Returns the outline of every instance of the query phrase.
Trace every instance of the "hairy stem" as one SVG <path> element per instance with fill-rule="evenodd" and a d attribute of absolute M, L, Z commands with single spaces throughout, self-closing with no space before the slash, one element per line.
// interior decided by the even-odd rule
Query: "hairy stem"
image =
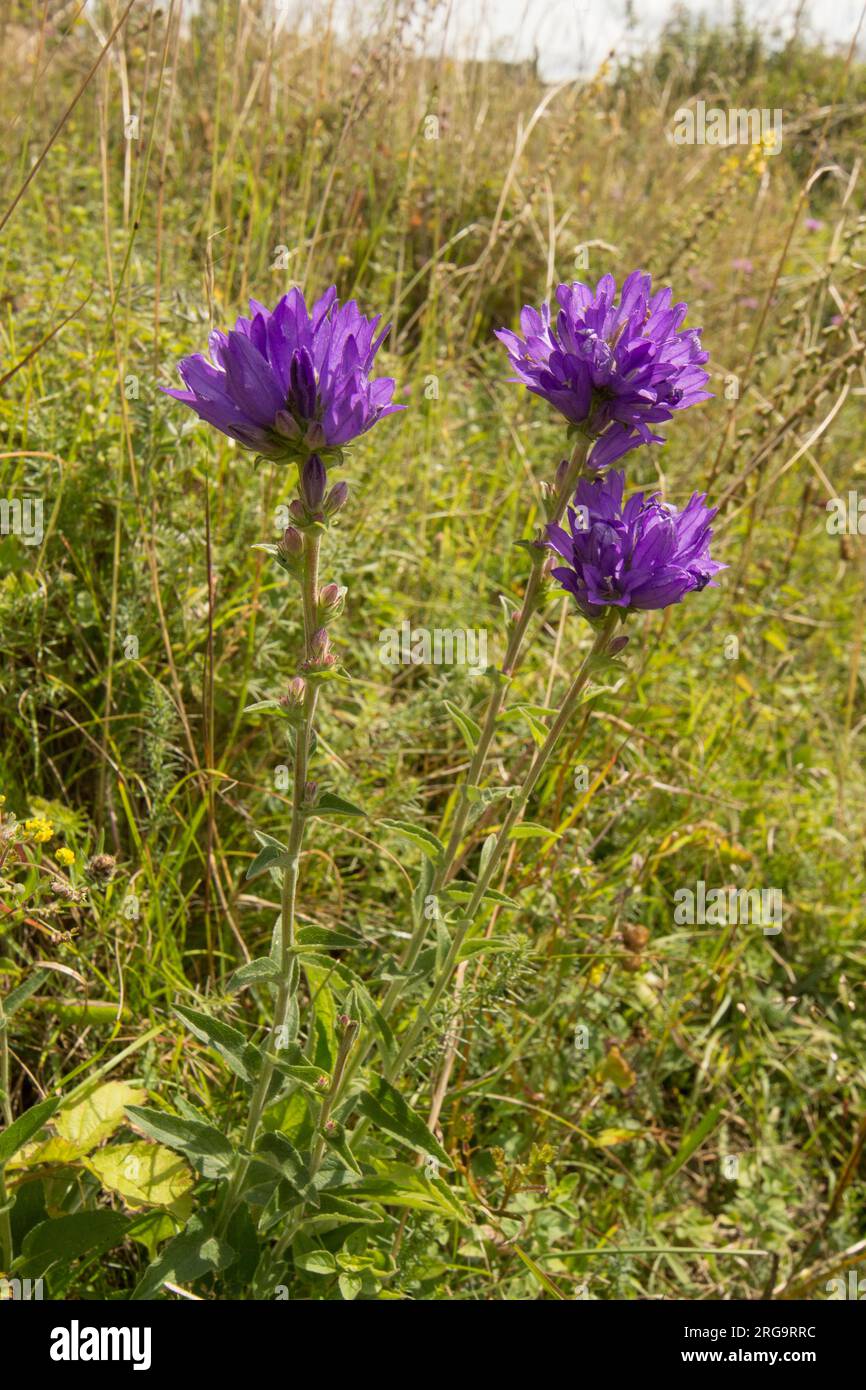
<path fill-rule="evenodd" d="M 511 628 L 500 680 L 496 682 L 489 699 L 480 736 L 460 791 L 460 797 L 443 859 L 437 867 L 430 891 L 435 896 L 448 882 L 454 873 L 470 810 L 469 788 L 479 787 L 496 729 L 497 721 L 504 705 L 510 679 L 517 669 L 524 653 L 526 635 L 532 618 L 538 609 L 544 578 L 544 566 L 549 553 L 545 548 L 533 551 L 531 569 L 521 607 Z M 592 441 L 581 437 L 573 450 L 566 474 L 562 481 L 549 514 L 550 521 L 559 524 L 583 472 Z M 421 912 L 401 961 L 401 975 L 413 968 L 423 947 L 430 924 Z M 399 977 L 391 981 L 380 1008 L 385 1019 L 390 1016 L 400 996 L 403 980 Z M 352 1073 L 365 1061 L 374 1043 L 370 1040 L 354 1059 Z"/>
<path fill-rule="evenodd" d="M 14 1254 L 11 1227 L 10 1204 L 5 1183 L 5 1165 L 0 1164 L 0 1269 L 5 1274 L 9 1274 Z M 13 1122 L 13 1116 L 10 1089 L 10 1080 L 8 1038 L 5 1016 L 0 1013 L 0 1106 L 2 1110 L 4 1125 L 7 1129 Z"/>
<path fill-rule="evenodd" d="M 318 684 L 311 680 L 307 684 L 304 700 L 302 725 L 296 729 L 291 814 L 286 863 L 283 869 L 278 944 L 278 959 L 280 978 L 275 1004 L 271 1040 L 271 1051 L 277 1045 L 281 1033 L 287 1026 L 297 978 L 294 967 L 295 921 L 299 862 L 306 822 L 304 803 L 310 747 L 317 705 Z M 318 592 L 319 533 L 313 532 L 305 535 L 302 586 L 305 656 L 310 657 L 312 636 L 316 630 L 316 612 Z M 253 1150 L 275 1071 L 275 1064 L 270 1055 L 265 1055 L 252 1095 L 244 1138 L 244 1147 L 250 1154 Z M 218 1229 L 224 1230 L 233 1211 L 250 1163 L 249 1156 L 240 1160 L 229 1184 Z"/>
<path fill-rule="evenodd" d="M 468 931 L 480 909 L 484 897 L 507 846 L 511 832 L 522 817 L 531 794 L 542 772 L 549 761 L 590 677 L 595 660 L 604 653 L 618 616 L 614 608 L 599 629 L 592 647 L 582 664 L 543 743 L 536 751 L 524 780 L 497 835 L 483 871 L 478 878 L 471 898 L 455 931 L 448 954 L 413 1022 L 406 1031 L 400 1051 L 387 1070 L 388 1079 L 393 1081 L 402 1071 L 412 1052 L 419 1037 L 449 982 Z"/>

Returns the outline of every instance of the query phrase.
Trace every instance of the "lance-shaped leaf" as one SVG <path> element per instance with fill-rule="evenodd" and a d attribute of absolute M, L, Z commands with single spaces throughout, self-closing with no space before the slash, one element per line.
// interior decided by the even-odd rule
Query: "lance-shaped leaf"
<path fill-rule="evenodd" d="M 229 993 L 236 992 L 244 987 L 258 984 L 278 982 L 280 978 L 280 970 L 276 962 L 269 957 L 264 957 L 253 960 L 238 968 L 231 976 L 226 987 Z"/>
<path fill-rule="evenodd" d="M 445 852 L 445 847 L 435 834 L 410 822 L 388 819 L 383 819 L 377 823 L 383 827 L 391 830 L 419 847 L 428 859 L 435 863 L 439 863 Z"/>
<path fill-rule="evenodd" d="M 208 1015 L 188 1007 L 176 1006 L 175 1012 L 198 1039 L 207 1044 L 223 1059 L 233 1072 L 248 1084 L 254 1084 L 261 1065 L 261 1055 L 256 1048 L 249 1044 L 239 1031 Z"/>
<path fill-rule="evenodd" d="M 447 1153 L 419 1115 L 412 1110 L 399 1092 L 382 1077 L 376 1077 L 360 1098 L 359 1109 L 380 1129 L 405 1143 L 414 1150 L 433 1157 L 441 1164 L 449 1168 L 453 1166 Z"/>
<path fill-rule="evenodd" d="M 283 843 L 257 829 L 254 832 L 262 847 L 249 866 L 244 877 L 248 881 L 253 879 L 273 868 L 282 867 L 288 860 L 288 849 Z"/>
<path fill-rule="evenodd" d="M 367 814 L 362 807 L 332 792 L 326 791 L 319 795 L 310 813 L 317 816 L 340 815 L 366 817 Z"/>
<path fill-rule="evenodd" d="M 59 1098 L 51 1097 L 32 1107 L 0 1133 L 0 1166 L 5 1165 L 19 1149 L 23 1147 L 47 1122 L 57 1109 L 60 1103 Z"/>
<path fill-rule="evenodd" d="M 126 1111 L 131 1122 L 149 1138 L 185 1155 L 206 1178 L 219 1178 L 230 1170 L 235 1154 L 229 1140 L 213 1126 L 197 1120 L 185 1119 L 150 1108 L 128 1105 Z"/>
<path fill-rule="evenodd" d="M 444 706 L 460 730 L 470 752 L 474 752 L 481 737 L 481 729 L 477 723 L 448 700 L 444 700 Z"/>

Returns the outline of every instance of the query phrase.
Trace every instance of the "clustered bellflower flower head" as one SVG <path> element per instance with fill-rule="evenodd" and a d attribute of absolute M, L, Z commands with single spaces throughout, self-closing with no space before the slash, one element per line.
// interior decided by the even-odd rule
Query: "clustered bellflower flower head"
<path fill-rule="evenodd" d="M 370 377 L 374 359 L 389 330 L 389 325 L 376 335 L 381 316 L 366 318 L 353 300 L 341 305 L 333 286 L 308 310 L 303 294 L 296 288 L 281 298 L 273 312 L 251 299 L 251 317 L 239 317 L 232 331 L 210 333 L 210 361 L 200 353 L 182 359 L 178 369 L 187 389 L 166 392 L 195 411 L 201 418 L 262 457 L 280 463 L 304 463 L 312 455 L 340 462 L 342 448 L 358 438 L 380 419 L 405 407 L 393 404 L 394 379 Z"/>
<path fill-rule="evenodd" d="M 567 563 L 551 572 L 563 588 L 575 597 L 578 607 L 587 618 L 600 618 L 611 606 L 621 609 L 623 619 L 628 610 L 659 609 L 680 601 L 685 594 L 712 585 L 712 576 L 725 566 L 710 559 L 711 522 L 717 511 L 705 505 L 705 494 L 693 494 L 683 511 L 661 501 L 659 494 L 635 493 L 623 504 L 624 473 L 613 470 L 603 478 L 580 480 L 574 498 L 574 506 L 567 509 L 568 529 L 553 523 L 546 528 L 550 545 Z"/>
<path fill-rule="evenodd" d="M 585 283 L 560 284 L 556 290 L 557 314 L 546 303 L 538 310 L 526 305 L 521 314 L 522 337 L 504 328 L 496 333 L 507 349 L 516 380 L 551 403 L 575 429 L 598 441 L 587 459 L 588 468 L 599 471 L 639 444 L 665 442 L 651 427 L 672 418 L 673 413 L 709 398 L 707 372 L 702 369 L 709 355 L 701 348 L 700 329 L 682 329 L 688 305 L 672 303 L 672 290 L 651 291 L 651 276 L 637 269 L 626 278 L 617 302 L 615 280 L 609 273 L 601 277 L 594 293 Z"/>

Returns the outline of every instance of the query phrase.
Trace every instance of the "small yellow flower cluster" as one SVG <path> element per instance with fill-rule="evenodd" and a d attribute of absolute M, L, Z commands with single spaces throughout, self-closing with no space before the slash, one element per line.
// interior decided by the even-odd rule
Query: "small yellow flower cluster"
<path fill-rule="evenodd" d="M 24 834 L 38 844 L 47 843 L 53 837 L 54 831 L 53 823 L 41 817 L 35 817 L 24 821 Z"/>
<path fill-rule="evenodd" d="M 71 865 L 75 862 L 75 854 L 66 846 L 59 848 L 56 852 L 56 859 L 59 864 L 67 867 Z"/>

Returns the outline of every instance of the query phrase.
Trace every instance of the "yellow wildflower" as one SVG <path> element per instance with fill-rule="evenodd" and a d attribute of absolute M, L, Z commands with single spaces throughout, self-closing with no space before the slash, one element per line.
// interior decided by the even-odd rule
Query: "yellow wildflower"
<path fill-rule="evenodd" d="M 41 817 L 35 817 L 24 821 L 24 833 L 36 843 L 47 843 L 53 837 L 54 828 L 51 822 Z"/>
<path fill-rule="evenodd" d="M 64 866 L 69 866 L 73 864 L 75 860 L 75 854 L 67 847 L 62 847 L 57 850 L 56 857 L 58 863 Z"/>

